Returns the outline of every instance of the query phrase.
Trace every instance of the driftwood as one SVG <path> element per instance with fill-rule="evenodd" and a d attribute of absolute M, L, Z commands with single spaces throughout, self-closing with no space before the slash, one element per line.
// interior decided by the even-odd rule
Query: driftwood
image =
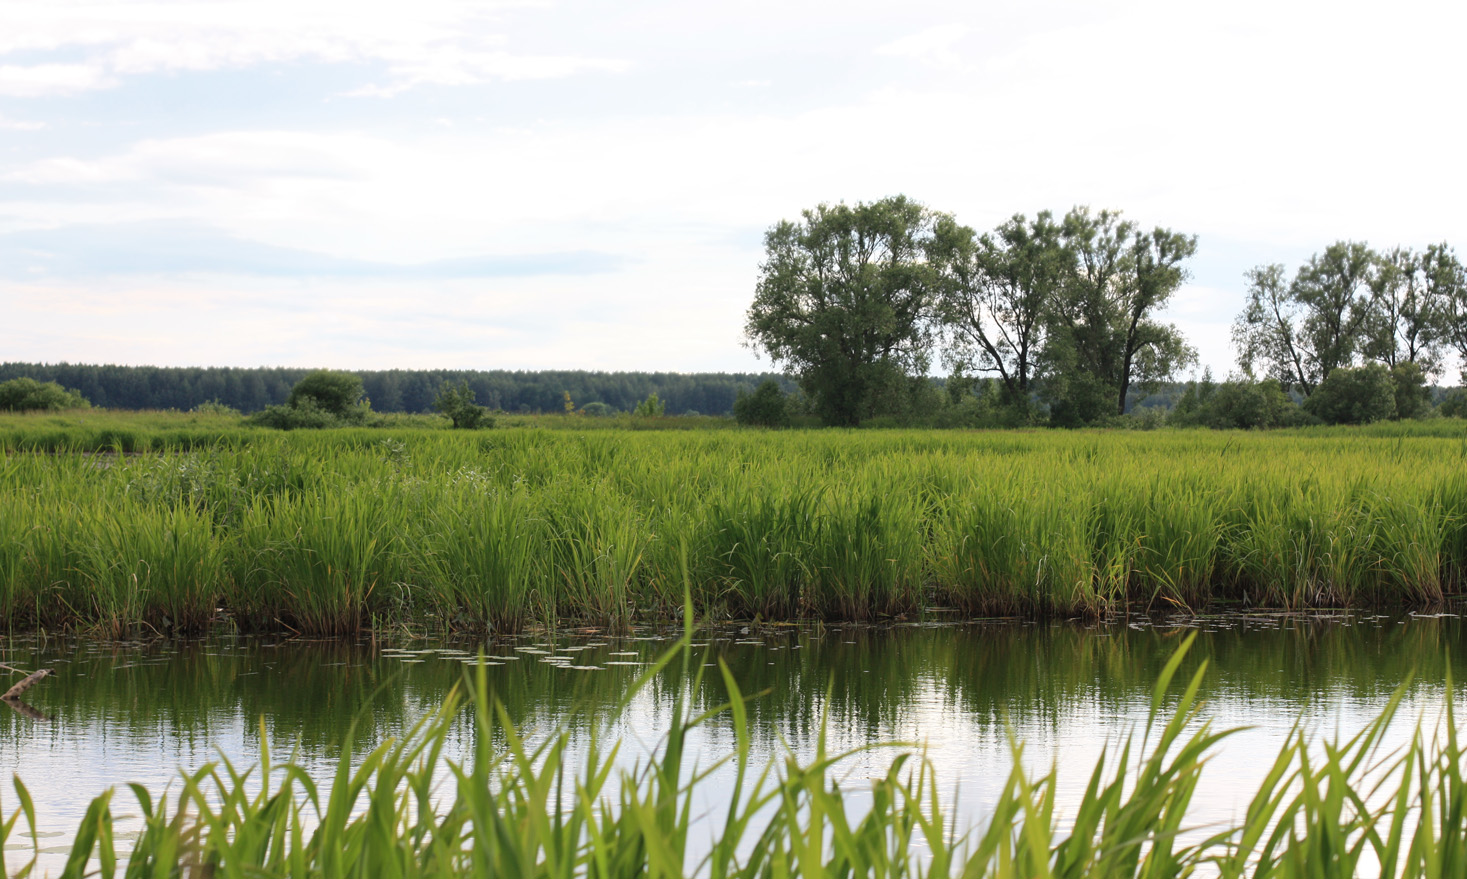
<path fill-rule="evenodd" d="M 51 669 L 41 669 L 28 675 L 8 689 L 0 698 L 4 700 L 16 700 L 19 696 L 38 682 L 53 673 Z"/>
<path fill-rule="evenodd" d="M 27 675 L 23 679 L 8 689 L 0 698 L 11 709 L 31 719 L 42 721 L 49 721 L 49 717 L 37 709 L 24 702 L 19 698 L 21 694 L 41 680 L 55 673 L 49 669 L 43 669 L 27 674 L 22 670 L 0 663 L 0 669 Z"/>

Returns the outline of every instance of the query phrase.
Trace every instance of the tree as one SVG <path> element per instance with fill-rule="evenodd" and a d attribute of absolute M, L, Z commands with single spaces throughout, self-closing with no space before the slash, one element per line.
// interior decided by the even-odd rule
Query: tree
<path fill-rule="evenodd" d="M 1046 210 L 1031 221 L 1017 214 L 991 233 L 979 237 L 970 229 L 945 218 L 937 224 L 938 263 L 942 273 L 936 310 L 950 340 L 947 361 L 956 372 L 974 371 L 997 373 L 1009 404 L 1028 406 L 1036 365 L 1046 339 L 1051 306 L 1066 280 L 1070 262 L 1061 241 L 1061 228 Z"/>
<path fill-rule="evenodd" d="M 771 427 L 789 427 L 791 420 L 785 397 L 777 382 L 767 379 L 759 385 L 753 393 L 747 393 L 741 389 L 734 404 L 734 417 L 740 425 Z"/>
<path fill-rule="evenodd" d="M 55 382 L 40 382 L 28 377 L 21 377 L 0 383 L 0 411 L 32 411 L 86 408 L 90 405 L 80 392 L 67 389 Z"/>
<path fill-rule="evenodd" d="M 363 383 L 359 377 L 351 373 L 323 369 L 309 373 L 293 386 L 287 401 L 288 407 L 301 408 L 308 399 L 315 407 L 339 419 L 346 420 L 360 420 L 367 407 L 364 401 Z"/>
<path fill-rule="evenodd" d="M 1368 314 L 1364 325 L 1363 354 L 1393 369 L 1403 364 L 1413 364 L 1428 377 L 1440 371 L 1447 328 L 1448 306 L 1447 293 L 1454 280 L 1454 258 L 1444 245 L 1434 245 L 1420 255 L 1406 248 L 1398 248 L 1378 258 L 1376 269 L 1369 283 L 1375 306 Z"/>
<path fill-rule="evenodd" d="M 1351 365 L 1364 340 L 1364 332 L 1375 306 L 1370 284 L 1377 259 L 1363 242 L 1337 242 L 1314 256 L 1297 272 L 1293 282 L 1285 286 L 1283 265 L 1259 266 L 1245 274 L 1249 284 L 1247 305 L 1234 324 L 1233 337 L 1241 368 L 1250 375 L 1260 366 L 1264 374 L 1278 379 L 1285 386 L 1310 394 L 1334 369 Z"/>
<path fill-rule="evenodd" d="M 1061 235 L 1071 260 L 1068 274 L 1055 299 L 1048 362 L 1058 376 L 1050 394 L 1076 410 L 1079 420 L 1088 421 L 1103 413 L 1102 404 L 1114 415 L 1124 414 L 1127 397 L 1133 385 L 1145 387 L 1166 379 L 1196 358 L 1176 327 L 1156 322 L 1155 317 L 1189 276 L 1182 263 L 1194 255 L 1198 239 L 1158 227 L 1147 233 L 1110 210 L 1092 214 L 1087 207 L 1073 209 L 1063 220 Z"/>
<path fill-rule="evenodd" d="M 1439 291 L 1438 295 L 1442 310 L 1442 322 L 1441 331 L 1444 342 L 1456 350 L 1461 368 L 1460 382 L 1467 386 L 1467 271 L 1451 249 L 1443 244 L 1428 250 L 1431 260 L 1428 274 Z"/>
<path fill-rule="evenodd" d="M 874 392 L 891 383 L 891 377 L 925 372 L 930 311 L 938 275 L 928 260 L 937 215 L 902 195 L 870 203 L 823 205 L 803 212 L 801 223 L 784 221 L 769 229 L 765 237 L 766 254 L 744 329 L 749 343 L 796 376 L 826 423 L 853 426 L 872 413 Z"/>

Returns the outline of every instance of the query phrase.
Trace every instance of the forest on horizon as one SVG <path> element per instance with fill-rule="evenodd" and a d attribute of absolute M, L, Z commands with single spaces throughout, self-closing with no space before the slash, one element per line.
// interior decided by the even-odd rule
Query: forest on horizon
<path fill-rule="evenodd" d="M 567 392 L 576 408 L 600 402 L 618 411 L 630 411 L 654 392 L 672 414 L 729 415 L 740 390 L 750 392 L 766 379 L 774 379 L 787 394 L 797 386 L 793 380 L 778 374 L 645 372 L 465 370 L 392 370 L 351 370 L 360 378 L 374 412 L 425 413 L 434 411 L 434 401 L 445 382 L 466 382 L 479 404 L 510 413 L 563 412 Z M 21 378 L 55 383 L 77 391 L 93 405 L 105 408 L 141 410 L 188 410 L 213 401 L 248 414 L 287 402 L 292 387 L 313 369 L 292 367 L 176 367 L 0 362 L 0 382 Z"/>

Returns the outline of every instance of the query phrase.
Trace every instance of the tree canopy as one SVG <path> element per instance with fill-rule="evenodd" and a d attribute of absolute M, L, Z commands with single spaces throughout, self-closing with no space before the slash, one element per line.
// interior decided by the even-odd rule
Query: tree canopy
<path fill-rule="evenodd" d="M 1060 222 L 1044 211 L 1031 220 L 1020 214 L 982 235 L 951 218 L 899 196 L 868 204 L 821 206 L 804 213 L 802 223 L 780 222 L 766 234 L 766 255 L 746 326 L 748 339 L 796 376 L 827 424 L 853 425 L 880 410 L 904 413 L 919 394 L 934 340 L 943 338 L 945 363 L 957 373 L 997 374 L 1003 404 L 1022 421 L 1032 417 L 1036 401 L 1048 402 L 1053 423 L 1080 424 L 1124 413 L 1133 386 L 1150 388 L 1196 358 L 1179 332 L 1156 317 L 1187 277 L 1185 263 L 1196 251 L 1196 238 L 1158 227 L 1148 232 L 1114 212 L 1074 208 Z"/>
<path fill-rule="evenodd" d="M 938 263 L 942 276 L 937 303 L 939 319 L 948 334 L 947 363 L 957 372 L 996 372 L 1009 403 L 1027 407 L 1039 360 L 1047 339 L 1052 308 L 1069 274 L 1070 256 L 1061 243 L 1061 228 L 1048 211 L 1039 213 L 1033 222 L 1018 214 L 988 234 L 981 235 L 947 217 L 938 226 Z"/>
<path fill-rule="evenodd" d="M 1447 345 L 1456 347 L 1460 334 L 1461 352 L 1467 361 L 1467 332 L 1461 332 L 1454 315 L 1467 314 L 1463 268 L 1452 249 L 1441 243 L 1418 253 L 1403 247 L 1380 254 L 1361 242 L 1340 241 L 1313 256 L 1288 281 L 1283 264 L 1260 265 L 1247 273 L 1248 297 L 1244 311 L 1238 316 L 1233 333 L 1239 364 L 1246 373 L 1272 377 L 1303 394 L 1312 395 L 1336 370 L 1374 361 L 1390 371 L 1409 363 L 1428 379 L 1440 373 Z"/>
<path fill-rule="evenodd" d="M 357 370 L 376 412 L 431 412 L 443 382 L 464 383 L 476 394 L 476 403 L 507 412 L 563 412 L 563 393 L 568 390 L 576 401 L 597 401 L 616 411 L 629 411 L 655 391 L 671 413 L 681 414 L 691 410 L 712 414 L 730 414 L 739 389 L 752 389 L 765 379 L 775 378 L 787 392 L 796 384 L 777 375 L 740 373 L 609 372 L 578 370 L 517 371 L 502 370 Z M 211 401 L 247 413 L 286 403 L 293 386 L 312 371 L 298 368 L 178 367 L 28 363 L 0 363 L 0 381 L 23 377 L 77 389 L 95 405 L 108 408 L 192 410 Z"/>
<path fill-rule="evenodd" d="M 926 371 L 930 330 L 929 321 L 938 275 L 928 258 L 934 248 L 937 215 L 913 200 L 897 196 L 870 203 L 823 205 L 803 212 L 801 222 L 780 221 L 765 234 L 766 255 L 744 326 L 749 343 L 796 376 L 826 423 L 852 427 L 871 414 L 877 394 L 904 375 Z"/>
<path fill-rule="evenodd" d="M 1111 211 L 1092 212 L 1083 207 L 1072 210 L 1064 219 L 1061 235 L 1070 257 L 1068 271 L 1055 299 L 1051 364 L 1058 380 L 1051 399 L 1075 409 L 1079 421 L 1090 421 L 1103 414 L 1123 415 L 1131 385 L 1153 386 L 1195 360 L 1195 353 L 1175 327 L 1157 322 L 1156 316 L 1188 276 L 1183 262 L 1195 254 L 1198 239 L 1158 227 L 1148 232 Z M 1077 386 L 1080 392 L 1065 394 L 1065 386 Z"/>

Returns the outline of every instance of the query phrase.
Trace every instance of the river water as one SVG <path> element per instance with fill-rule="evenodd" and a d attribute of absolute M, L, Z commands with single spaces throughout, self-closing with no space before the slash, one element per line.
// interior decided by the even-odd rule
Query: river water
<path fill-rule="evenodd" d="M 1235 820 L 1294 724 L 1301 719 L 1322 737 L 1353 733 L 1374 718 L 1394 690 L 1410 680 L 1402 721 L 1440 713 L 1448 667 L 1467 668 L 1461 620 L 1452 614 L 1391 616 L 1316 613 L 1243 615 L 1089 625 L 1075 621 L 1044 624 L 992 621 L 948 625 L 711 627 L 698 633 L 698 665 L 725 660 L 745 694 L 762 693 L 749 707 L 755 751 L 763 758 L 812 753 L 823 717 L 832 749 L 897 740 L 922 744 L 936 763 L 944 796 L 957 799 L 959 826 L 978 825 L 1013 763 L 1008 730 L 1025 743 L 1025 762 L 1040 770 L 1059 765 L 1061 808 L 1077 799 L 1102 748 L 1145 721 L 1155 677 L 1187 634 L 1199 635 L 1180 672 L 1184 679 L 1205 660 L 1204 715 L 1223 727 L 1252 727 L 1224 742 L 1203 776 L 1194 811 L 1197 824 Z M 661 736 L 678 692 L 706 707 L 727 697 L 718 673 L 694 682 L 676 662 L 655 677 L 618 713 L 628 687 L 676 639 L 676 632 L 648 628 L 618 635 L 596 630 L 575 630 L 468 641 L 378 637 L 326 642 L 263 636 L 115 642 L 26 637 L 0 639 L 0 662 L 22 670 L 51 667 L 56 672 L 24 695 L 42 719 L 0 707 L 0 772 L 25 780 L 39 808 L 43 868 L 56 874 L 90 800 L 108 786 L 138 781 L 158 793 L 179 773 L 224 756 L 242 768 L 256 761 L 263 734 L 277 756 L 291 754 L 325 779 L 353 720 L 359 744 L 401 732 L 437 705 L 482 652 L 494 694 L 531 738 L 560 726 L 622 740 L 624 761 L 644 757 Z M 848 784 L 858 799 L 866 777 L 881 775 L 893 752 L 883 749 L 865 753 L 846 765 Z M 696 738 L 703 766 L 730 752 L 733 739 L 728 726 L 716 722 Z M 0 788 L 0 805 L 8 815 L 17 803 L 8 783 Z M 131 794 L 120 788 L 112 812 L 130 814 Z M 29 851 L 33 840 L 16 835 L 6 848 Z"/>

